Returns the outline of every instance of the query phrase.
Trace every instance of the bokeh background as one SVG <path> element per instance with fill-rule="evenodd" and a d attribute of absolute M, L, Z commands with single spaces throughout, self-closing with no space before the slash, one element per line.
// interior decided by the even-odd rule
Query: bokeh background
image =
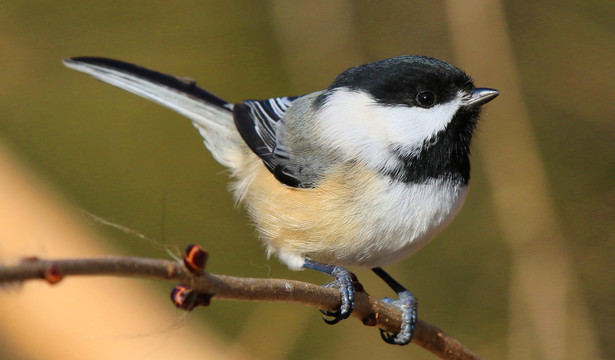
<path fill-rule="evenodd" d="M 64 68 L 59 61 L 68 56 L 93 55 L 122 59 L 172 74 L 196 78 L 201 86 L 230 101 L 307 93 L 325 87 L 346 67 L 403 54 L 424 54 L 450 61 L 472 74 L 477 85 L 500 89 L 501 96 L 487 106 L 473 145 L 473 180 L 467 203 L 457 219 L 431 244 L 411 258 L 387 269 L 419 297 L 420 317 L 442 328 L 488 359 L 615 359 L 615 240 L 615 100 L 615 2 L 607 0 L 577 1 L 531 0 L 512 1 L 462 0 L 440 1 L 234 1 L 6 1 L 0 2 L 0 262 L 11 263 L 23 256 L 76 257 L 126 254 L 169 258 L 171 252 L 197 242 L 210 251 L 209 271 L 237 276 L 289 278 L 321 283 L 329 279 L 313 272 L 290 272 L 273 259 L 267 260 L 243 210 L 234 207 L 223 168 L 212 159 L 188 120 L 162 107 Z M 302 359 L 435 358 L 417 346 L 397 347 L 384 345 L 375 330 L 352 320 L 333 326 L 324 325 L 317 311 L 297 305 L 219 301 L 186 315 L 174 308 L 167 298 L 171 285 L 150 280 L 95 278 L 69 278 L 55 287 L 36 282 L 0 291 L 0 359 Z M 392 296 L 387 287 L 367 270 L 354 269 L 372 296 Z M 85 211 L 144 235 L 120 231 L 84 215 Z"/>

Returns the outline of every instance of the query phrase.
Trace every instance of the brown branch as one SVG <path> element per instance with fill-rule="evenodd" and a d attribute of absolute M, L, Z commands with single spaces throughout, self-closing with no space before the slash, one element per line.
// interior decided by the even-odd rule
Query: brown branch
<path fill-rule="evenodd" d="M 190 273 L 184 264 L 164 259 L 155 259 L 135 257 L 106 257 L 102 258 L 63 260 L 46 260 L 35 258 L 28 258 L 15 265 L 0 265 L 0 285 L 13 282 L 21 282 L 33 279 L 43 279 L 53 284 L 59 281 L 65 276 L 86 275 L 131 276 L 169 280 L 188 284 L 191 289 L 199 292 L 213 295 L 216 299 L 223 299 L 247 301 L 278 301 L 298 303 L 319 309 L 334 310 L 339 306 L 340 297 L 337 290 L 299 281 L 278 279 L 241 278 L 204 272 L 197 276 Z M 444 333 L 438 328 L 419 319 L 416 325 L 412 342 L 444 359 L 479 359 L 479 357 L 458 341 Z M 395 333 L 400 330 L 401 316 L 399 310 L 373 298 L 363 291 L 357 291 L 355 298 L 355 308 L 352 315 L 368 326 L 376 326 L 384 330 Z"/>

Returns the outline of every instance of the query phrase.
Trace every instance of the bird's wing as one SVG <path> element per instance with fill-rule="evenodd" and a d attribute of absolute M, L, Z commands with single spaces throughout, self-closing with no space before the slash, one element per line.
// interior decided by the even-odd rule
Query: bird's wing
<path fill-rule="evenodd" d="M 294 101 L 300 98 L 298 95 L 294 97 L 281 97 L 264 100 L 247 100 L 234 105 L 233 112 L 236 126 L 243 139 L 253 152 L 260 157 L 266 166 L 280 182 L 292 187 L 310 187 L 310 183 L 301 178 L 298 174 L 287 166 L 289 158 L 283 143 L 283 139 L 279 138 L 280 133 L 277 128 L 284 115 Z"/>

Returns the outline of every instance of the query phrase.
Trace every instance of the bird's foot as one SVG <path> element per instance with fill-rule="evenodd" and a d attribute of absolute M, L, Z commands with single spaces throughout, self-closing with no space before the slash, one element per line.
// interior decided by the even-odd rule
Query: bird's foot
<path fill-rule="evenodd" d="M 316 270 L 327 274 L 335 278 L 336 280 L 323 286 L 328 287 L 337 288 L 340 292 L 341 300 L 339 309 L 334 311 L 320 310 L 323 315 L 324 313 L 323 320 L 328 324 L 333 325 L 349 317 L 354 309 L 355 286 L 355 282 L 358 283 L 355 275 L 345 268 L 338 266 L 319 263 L 311 260 L 306 260 L 304 267 Z"/>
<path fill-rule="evenodd" d="M 336 266 L 331 275 L 336 278 L 336 280 L 323 286 L 336 288 L 340 291 L 341 297 L 340 309 L 334 311 L 320 310 L 324 314 L 323 319 L 327 324 L 332 325 L 337 323 L 340 321 L 348 318 L 354 309 L 354 297 L 355 295 L 354 280 L 357 280 L 351 272 L 341 267 Z M 330 316 L 330 319 L 326 318 Z"/>
<path fill-rule="evenodd" d="M 380 330 L 381 336 L 384 341 L 389 344 L 400 345 L 406 345 L 411 342 L 417 318 L 417 299 L 407 290 L 398 292 L 399 300 L 395 300 L 388 298 L 384 298 L 382 301 L 396 307 L 401 310 L 402 316 L 401 329 L 399 333 L 395 334 L 390 333 L 381 329 Z"/>

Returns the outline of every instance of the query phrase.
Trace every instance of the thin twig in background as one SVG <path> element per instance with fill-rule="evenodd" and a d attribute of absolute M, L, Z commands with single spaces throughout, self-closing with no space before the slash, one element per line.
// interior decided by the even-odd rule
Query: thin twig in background
<path fill-rule="evenodd" d="M 204 272 L 199 276 L 192 275 L 183 264 L 171 260 L 134 257 L 106 257 L 104 258 L 61 260 L 45 260 L 37 258 L 28 258 L 17 264 L 0 266 L 0 285 L 35 279 L 44 279 L 52 284 L 61 281 L 65 276 L 88 275 L 96 275 L 155 278 L 185 283 L 193 290 L 212 295 L 216 299 L 252 301 L 280 301 L 298 303 L 319 309 L 334 310 L 339 306 L 339 292 L 334 289 L 298 281 L 278 279 L 241 278 Z M 456 340 L 444 333 L 438 328 L 419 319 L 414 334 L 413 343 L 422 347 L 444 359 L 478 359 L 480 358 Z M 378 327 L 386 331 L 395 332 L 399 331 L 401 319 L 399 310 L 370 297 L 367 293 L 361 291 L 356 294 L 353 316 L 360 319 L 365 325 Z"/>
<path fill-rule="evenodd" d="M 487 79 L 502 92 L 498 105 L 489 109 L 489 121 L 484 123 L 483 130 L 489 136 L 480 136 L 477 140 L 483 150 L 477 152 L 483 161 L 487 178 L 491 186 L 496 213 L 503 236 L 510 249 L 512 260 L 509 320 L 510 324 L 508 351 L 508 359 L 601 359 L 597 338 L 593 332 L 588 309 L 571 261 L 561 223 L 554 208 L 544 165 L 522 94 L 514 53 L 505 18 L 504 4 L 500 1 L 474 0 L 449 0 L 446 5 L 451 37 L 457 64 L 471 73 L 478 79 Z"/>

